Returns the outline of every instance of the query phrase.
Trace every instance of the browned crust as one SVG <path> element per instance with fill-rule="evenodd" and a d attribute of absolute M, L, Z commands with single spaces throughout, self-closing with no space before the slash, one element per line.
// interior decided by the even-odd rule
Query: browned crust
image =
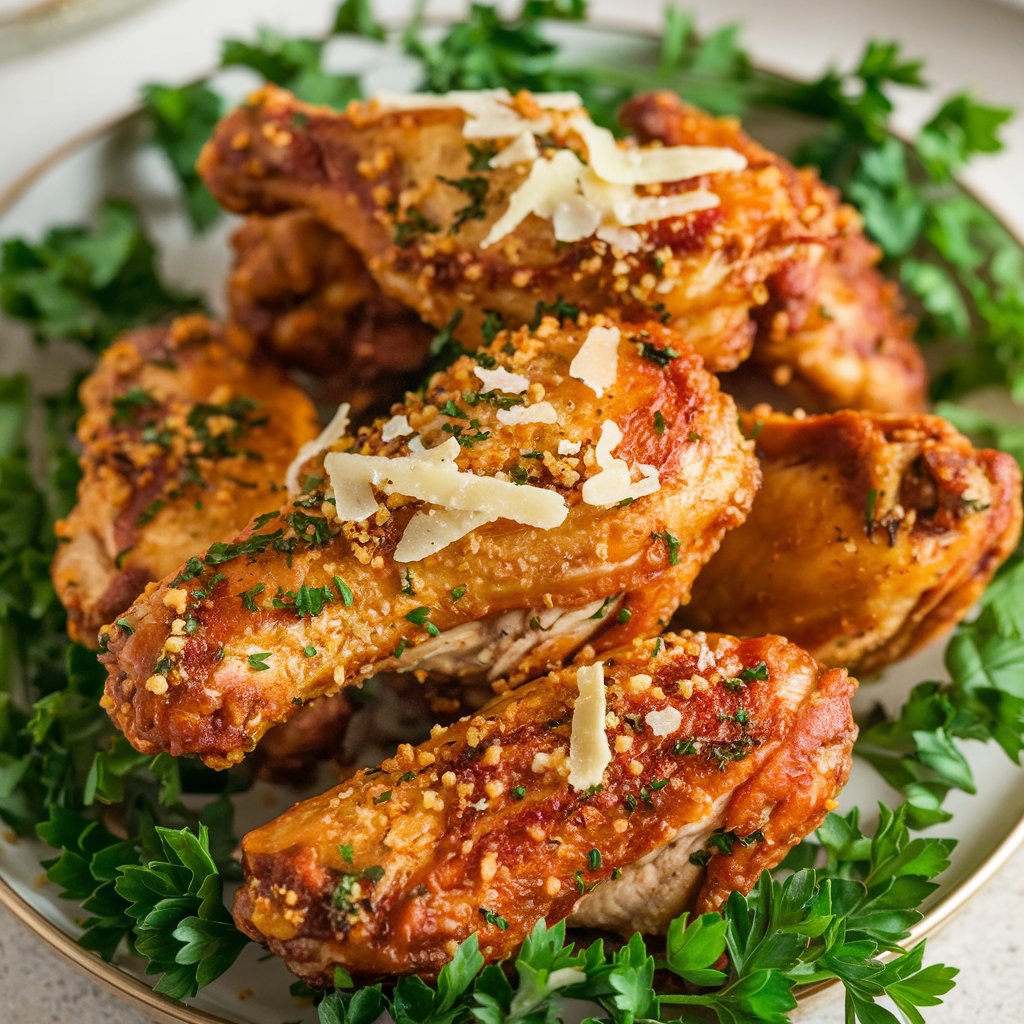
<path fill-rule="evenodd" d="M 344 114 L 303 104 L 281 89 L 266 87 L 222 121 L 200 158 L 200 172 L 219 201 L 232 211 L 268 213 L 306 208 L 356 246 L 382 289 L 440 328 L 461 308 L 460 338 L 475 346 L 488 310 L 497 310 L 510 327 L 531 321 L 536 302 L 568 301 L 590 311 L 643 319 L 662 314 L 698 349 L 712 369 L 730 369 L 748 355 L 752 337 L 751 308 L 768 297 L 763 282 L 798 251 L 813 260 L 835 234 L 834 207 L 815 200 L 821 185 L 804 178 L 779 158 L 746 139 L 733 121 L 705 118 L 707 133 L 741 149 L 750 161 L 746 170 L 664 185 L 663 193 L 708 186 L 721 198 L 717 208 L 638 227 L 643 242 L 638 254 L 623 253 L 594 238 L 556 246 L 549 222 L 531 216 L 504 241 L 485 250 L 479 245 L 525 174 L 524 167 L 486 171 L 488 194 L 483 219 L 471 219 L 454 231 L 455 219 L 467 197 L 438 178 L 439 173 L 454 180 L 474 174 L 462 129 L 464 114 L 452 108 L 388 113 L 374 104 L 352 105 Z M 579 145 L 568 123 L 575 112 L 554 115 L 554 141 Z M 402 238 L 395 225 L 408 225 L 415 216 L 438 228 L 418 238 Z M 525 93 L 518 101 L 528 106 L 533 100 Z"/>
<path fill-rule="evenodd" d="M 976 449 L 946 421 L 930 416 L 903 417 L 849 413 L 800 419 L 758 410 L 744 416 L 745 427 L 755 434 L 764 474 L 762 489 L 745 525 L 726 538 L 721 550 L 700 575 L 683 618 L 691 624 L 743 634 L 782 631 L 827 664 L 847 664 L 861 673 L 877 670 L 913 652 L 961 621 L 1018 541 L 1021 523 L 1021 477 L 1016 461 L 1004 453 Z"/>
<path fill-rule="evenodd" d="M 728 821 L 746 828 L 754 805 L 781 801 L 756 860 L 768 868 L 822 819 L 847 775 L 855 729 L 848 704 L 855 685 L 842 670 L 824 671 L 805 653 L 779 638 L 671 636 L 635 642 L 606 654 L 607 736 L 614 752 L 599 792 L 583 793 L 568 785 L 566 758 L 577 686 L 575 667 L 551 673 L 436 734 L 420 747 L 401 746 L 396 757 L 297 807 L 245 837 L 242 858 L 247 880 L 235 896 L 234 915 L 240 929 L 284 958 L 290 969 L 315 983 L 328 983 L 335 965 L 361 977 L 415 973 L 433 976 L 467 935 L 477 931 L 487 961 L 511 954 L 540 917 L 551 923 L 566 918 L 591 886 L 608 883 L 613 873 L 664 845 L 684 826 L 705 816 L 711 803 L 731 793 Z M 707 883 L 747 887 L 753 880 L 749 858 L 713 856 Z M 332 896 L 343 875 L 357 875 L 372 867 L 381 869 L 360 881 L 360 896 L 339 908 Z M 677 708 L 680 724 L 662 737 L 644 722 L 648 711 Z M 751 681 L 739 690 L 724 683 L 764 664 L 769 679 Z M 746 755 L 720 765 L 718 750 L 740 742 Z M 786 774 L 808 789 L 803 795 L 780 796 Z M 787 687 L 803 695 L 793 707 L 781 694 Z M 691 738 L 701 745 L 697 753 L 677 752 Z M 744 727 L 732 720 L 742 705 L 750 719 Z M 482 909 L 505 920 L 505 930 L 484 918 Z M 601 853 L 599 866 L 589 859 L 594 849 Z"/>
<path fill-rule="evenodd" d="M 80 389 L 85 412 L 78 428 L 83 476 L 74 510 L 56 525 L 59 546 L 51 568 L 55 587 L 68 612 L 68 630 L 73 638 L 94 647 L 98 630 L 131 604 L 149 582 L 162 578 L 188 555 L 233 532 L 265 505 L 279 503 L 284 470 L 298 446 L 317 433 L 316 413 L 307 397 L 276 368 L 252 364 L 219 327 L 200 316 L 189 316 L 164 327 L 144 328 L 121 337 L 105 352 Z"/>
<path fill-rule="evenodd" d="M 522 467 L 530 483 L 556 490 L 566 498 L 570 513 L 561 527 L 543 532 L 500 519 L 411 567 L 416 594 L 406 592 L 405 567 L 393 561 L 394 549 L 419 502 L 392 498 L 372 523 L 344 525 L 323 518 L 333 507 L 304 497 L 305 508 L 286 505 L 280 515 L 239 535 L 271 534 L 294 551 L 267 550 L 184 574 L 173 573 L 125 613 L 132 633 L 112 628 L 104 660 L 109 673 L 104 703 L 117 725 L 140 751 L 199 755 L 218 768 L 242 758 L 270 726 L 293 715 L 296 705 L 360 680 L 378 668 L 403 668 L 391 655 L 401 641 L 414 646 L 428 637 L 404 618 L 416 606 L 432 608 L 432 623 L 442 631 L 513 609 L 573 608 L 625 592 L 631 619 L 617 628 L 621 638 L 649 631 L 670 614 L 726 529 L 742 520 L 757 483 L 756 464 L 736 428 L 735 408 L 694 353 L 658 324 L 643 330 L 648 343 L 680 352 L 664 367 L 640 355 L 636 328 L 623 328 L 616 384 L 600 399 L 567 371 L 590 327 L 583 317 L 577 327 L 546 319 L 536 331 L 498 336 L 487 350 L 498 363 L 526 375 L 566 424 L 501 425 L 492 404 L 478 403 L 471 412 L 489 438 L 460 450 L 459 467 L 487 475 Z M 592 451 L 605 420 L 615 420 L 625 437 L 616 454 L 631 464 L 647 463 L 661 472 L 661 490 L 626 507 L 604 509 L 581 502 L 582 481 L 596 471 Z M 424 395 L 409 395 L 404 410 L 429 447 L 468 423 L 441 411 L 479 386 L 473 358 L 464 357 L 432 381 Z M 330 584 L 336 575 L 357 595 L 351 609 L 334 600 L 321 614 L 298 619 L 291 609 L 271 606 L 275 591 Z M 519 671 L 520 679 L 565 659 L 573 647 L 540 639 Z M 330 535 L 322 545 L 294 541 L 289 515 L 315 515 Z M 408 438 L 383 443 L 379 423 L 355 441 L 360 452 L 399 455 L 408 451 Z M 190 631 L 164 665 L 175 620 L 191 619 Z M 558 457 L 555 450 L 568 431 L 584 445 L 580 456 Z M 246 659 L 250 651 L 274 652 L 267 671 L 253 671 Z M 259 585 L 267 589 L 253 610 L 246 609 L 241 595 Z M 680 541 L 674 555 L 664 540 L 666 530 Z M 652 411 L 661 410 L 665 426 L 659 434 Z M 450 591 L 465 586 L 465 595 L 455 602 Z M 543 458 L 522 458 L 525 451 L 538 451 Z M 306 468 L 320 474 L 319 461 Z M 317 656 L 303 656 L 308 644 Z"/>
<path fill-rule="evenodd" d="M 905 314 L 899 290 L 876 270 L 881 252 L 864 237 L 861 216 L 810 169 L 797 171 L 779 157 L 772 157 L 789 176 L 792 190 L 803 195 L 803 209 L 819 206 L 828 210 L 839 231 L 824 253 L 801 251 L 785 261 L 766 281 L 765 301 L 751 313 L 756 329 L 751 359 L 724 385 L 749 405 L 761 400 L 819 412 L 848 408 L 907 414 L 926 408 L 927 369 L 913 338 L 915 322 Z M 754 146 L 733 120 L 714 121 L 681 101 L 677 95 L 666 91 L 637 96 L 624 106 L 621 116 L 624 125 L 642 141 L 659 141 L 667 145 L 731 145 L 746 153 Z"/>

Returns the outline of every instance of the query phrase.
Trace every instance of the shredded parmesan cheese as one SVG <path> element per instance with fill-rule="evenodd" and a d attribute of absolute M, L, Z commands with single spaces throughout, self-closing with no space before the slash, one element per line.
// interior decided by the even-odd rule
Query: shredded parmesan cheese
<path fill-rule="evenodd" d="M 627 254 L 637 253 L 640 249 L 642 244 L 642 238 L 633 228 L 606 225 L 598 228 L 596 232 L 597 238 L 621 250 Z"/>
<path fill-rule="evenodd" d="M 633 186 L 681 181 L 703 175 L 742 170 L 748 162 L 741 154 L 730 148 L 703 146 L 689 146 L 624 148 L 619 145 L 610 131 L 595 124 L 586 116 L 573 117 L 570 125 L 587 147 L 587 162 L 597 176 L 609 183 Z"/>
<path fill-rule="evenodd" d="M 419 561 L 439 551 L 460 539 L 478 527 L 494 521 L 497 517 L 488 513 L 442 509 L 419 510 L 409 522 L 394 552 L 395 561 L 402 563 Z"/>
<path fill-rule="evenodd" d="M 504 425 L 519 425 L 533 423 L 546 423 L 553 424 L 558 422 L 556 411 L 550 402 L 542 401 L 529 406 L 515 406 L 508 409 L 499 409 L 496 415 L 497 420 Z"/>
<path fill-rule="evenodd" d="M 343 521 L 358 521 L 368 518 L 378 508 L 372 487 L 386 494 L 400 494 L 451 510 L 474 513 L 494 519 L 504 518 L 539 529 L 551 529 L 563 523 L 569 511 L 564 499 L 556 492 L 531 485 L 522 485 L 458 470 L 456 461 L 460 448 L 454 437 L 436 448 L 410 455 L 393 458 L 333 452 L 324 459 L 324 466 L 334 492 L 338 517 Z"/>
<path fill-rule="evenodd" d="M 601 784 L 606 769 L 612 758 L 605 730 L 606 700 L 604 681 L 604 666 L 601 661 L 592 665 L 579 668 L 576 674 L 578 694 L 572 717 L 569 757 L 569 785 L 580 792 Z"/>
<path fill-rule="evenodd" d="M 597 443 L 595 455 L 600 472 L 586 480 L 582 489 L 582 500 L 588 504 L 607 507 L 628 499 L 635 499 L 655 493 L 660 489 L 659 473 L 655 467 L 640 463 L 635 468 L 641 473 L 641 480 L 632 482 L 630 468 L 624 460 L 612 456 L 612 452 L 623 441 L 623 435 L 617 424 L 609 419 L 602 423 L 601 435 Z"/>
<path fill-rule="evenodd" d="M 395 415 L 385 422 L 382 428 L 381 438 L 385 443 L 400 437 L 408 436 L 413 432 L 406 415 Z"/>
<path fill-rule="evenodd" d="M 532 162 L 538 158 L 539 154 L 535 136 L 532 131 L 523 131 L 515 140 L 490 159 L 489 166 L 493 169 L 501 169 L 511 167 L 521 163 Z"/>
<path fill-rule="evenodd" d="M 289 493 L 297 493 L 300 488 L 299 474 L 304 464 L 327 449 L 345 434 L 349 423 L 349 413 L 350 407 L 348 403 L 341 403 L 330 421 L 314 439 L 303 444 L 287 468 L 285 475 L 285 482 Z"/>
<path fill-rule="evenodd" d="M 601 398 L 606 390 L 613 385 L 617 375 L 618 359 L 618 346 L 621 336 L 619 327 L 594 326 L 589 331 L 586 338 L 570 364 L 570 375 L 580 380 L 594 391 L 597 397 Z"/>
<path fill-rule="evenodd" d="M 525 376 L 511 372 L 504 368 L 486 369 L 480 366 L 474 366 L 474 372 L 483 385 L 480 390 L 483 394 L 495 390 L 513 394 L 520 394 L 526 391 L 530 382 Z"/>
<path fill-rule="evenodd" d="M 644 719 L 654 735 L 659 737 L 669 735 L 678 729 L 682 721 L 682 714 L 674 707 L 668 706 L 662 709 L 648 712 Z"/>
<path fill-rule="evenodd" d="M 550 219 L 557 205 L 577 194 L 578 177 L 583 167 L 576 155 L 567 149 L 560 149 L 549 159 L 541 158 L 535 161 L 527 177 L 510 198 L 508 206 L 505 211 L 491 227 L 487 235 L 481 242 L 481 248 L 487 248 L 499 241 L 516 228 L 532 213 Z"/>
<path fill-rule="evenodd" d="M 574 195 L 556 205 L 552 217 L 552 225 L 556 241 L 573 242 L 591 236 L 601 223 L 602 216 L 600 210 L 581 195 Z"/>
<path fill-rule="evenodd" d="M 563 456 L 569 456 L 576 455 L 580 452 L 582 445 L 581 441 L 576 441 L 560 440 L 558 444 L 557 451 L 558 455 Z"/>

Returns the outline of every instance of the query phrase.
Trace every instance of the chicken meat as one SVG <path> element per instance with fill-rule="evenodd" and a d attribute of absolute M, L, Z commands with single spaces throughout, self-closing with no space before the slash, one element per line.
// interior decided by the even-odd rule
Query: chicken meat
<path fill-rule="evenodd" d="M 78 428 L 82 471 L 75 508 L 57 526 L 58 548 L 51 568 L 55 588 L 68 613 L 68 630 L 73 639 L 95 647 L 99 628 L 115 619 L 151 582 L 163 578 L 192 553 L 234 534 L 257 512 L 283 500 L 283 472 L 299 446 L 317 434 L 316 413 L 309 399 L 276 368 L 253 364 L 226 337 L 223 329 L 200 316 L 189 316 L 167 326 L 141 329 L 120 337 L 103 355 L 80 389 L 84 412 Z"/>
<path fill-rule="evenodd" d="M 690 148 L 628 146 L 595 125 L 570 94 L 501 96 L 500 91 L 436 97 L 391 97 L 351 106 L 343 113 L 302 103 L 282 89 L 267 86 L 222 121 L 201 155 L 199 169 L 216 198 L 231 211 L 263 214 L 306 209 L 358 248 L 381 289 L 439 328 L 452 323 L 462 344 L 476 347 L 481 329 L 530 323 L 538 308 L 564 305 L 642 320 L 654 317 L 674 326 L 714 370 L 732 369 L 749 354 L 754 331 L 750 311 L 770 298 L 765 282 L 794 259 L 813 266 L 839 231 L 832 194 L 812 176 L 802 174 L 740 133 L 733 122 L 704 117 L 706 138 Z"/>
<path fill-rule="evenodd" d="M 680 616 L 687 624 L 745 635 L 780 631 L 828 665 L 845 665 L 863 675 L 904 657 L 945 632 L 966 615 L 1005 558 L 1015 549 L 1021 527 L 1021 475 L 1014 458 L 1001 452 L 975 449 L 952 425 L 935 416 L 900 417 L 848 412 L 797 419 L 762 408 L 743 415 L 744 428 L 755 438 L 763 472 L 763 484 L 746 523 L 726 538 L 720 551 L 702 571 Z"/>
<path fill-rule="evenodd" d="M 315 375 L 325 399 L 349 404 L 354 414 L 378 407 L 385 408 L 420 381 L 433 333 L 414 313 L 383 294 L 365 268 L 361 257 L 340 235 L 328 229 L 307 212 L 297 211 L 273 217 L 250 217 L 231 237 L 236 259 L 227 283 L 231 323 L 246 333 L 255 345 L 287 366 L 306 370 Z"/>
<path fill-rule="evenodd" d="M 477 680 L 514 674 L 522 679 L 561 662 L 598 632 L 605 643 L 656 629 L 669 618 L 727 529 L 743 521 L 759 479 L 751 444 L 739 432 L 735 407 L 690 348 L 662 325 L 629 326 L 582 314 L 574 324 L 546 316 L 536 328 L 500 333 L 473 357 L 463 356 L 382 420 L 305 464 L 306 490 L 283 507 L 259 515 L 237 538 L 189 559 L 105 631 L 108 678 L 103 704 L 137 750 L 199 755 L 214 768 L 241 761 L 269 727 L 290 717 L 300 705 L 385 670 L 434 672 Z"/>
<path fill-rule="evenodd" d="M 818 413 L 847 408 L 906 414 L 925 409 L 927 373 L 922 355 L 913 340 L 914 321 L 904 313 L 898 289 L 876 270 L 881 251 L 864 237 L 862 219 L 854 208 L 841 202 L 838 192 L 822 185 L 813 169 L 795 170 L 781 163 L 801 180 L 807 194 L 826 207 L 838 233 L 824 251 L 797 249 L 765 280 L 765 301 L 752 311 L 754 334 L 751 358 L 722 384 L 745 405 L 768 400 L 777 408 L 799 406 Z M 685 104 L 672 92 L 639 95 L 624 106 L 620 116 L 625 127 L 644 143 L 659 142 L 665 145 L 730 145 L 745 152 L 752 147 L 734 119 L 715 120 Z"/>
<path fill-rule="evenodd" d="M 337 966 L 360 978 L 407 974 L 436 975 L 458 943 L 475 932 L 487 962 L 512 954 L 540 918 L 617 931 L 659 933 L 683 910 L 717 910 L 731 890 L 748 891 L 762 871 L 778 864 L 792 846 L 820 824 L 848 776 L 856 729 L 849 706 L 855 684 L 842 669 L 825 670 L 796 646 L 778 637 L 743 640 L 703 633 L 644 638 L 606 652 L 597 681 L 599 717 L 593 730 L 579 727 L 587 667 L 566 667 L 518 688 L 414 747 L 404 743 L 395 756 L 320 796 L 300 803 L 242 840 L 244 879 L 232 911 L 239 929 L 283 958 L 292 971 L 315 984 L 329 984 Z M 605 752 L 589 786 L 579 779 L 578 745 L 589 735 Z"/>

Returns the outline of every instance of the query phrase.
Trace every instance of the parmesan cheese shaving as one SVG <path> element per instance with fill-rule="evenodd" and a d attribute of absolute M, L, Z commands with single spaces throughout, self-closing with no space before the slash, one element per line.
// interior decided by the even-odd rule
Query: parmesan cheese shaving
<path fill-rule="evenodd" d="M 542 401 L 529 406 L 517 406 L 507 409 L 499 409 L 496 415 L 497 421 L 505 425 L 519 425 L 533 423 L 544 423 L 553 424 L 558 422 L 556 411 L 550 402 Z"/>
<path fill-rule="evenodd" d="M 558 442 L 557 453 L 561 456 L 567 456 L 576 455 L 580 452 L 582 444 L 580 441 L 574 441 L 562 440 Z"/>
<path fill-rule="evenodd" d="M 648 712 L 645 718 L 646 724 L 650 727 L 652 734 L 659 737 L 669 735 L 678 729 L 682 721 L 682 715 L 676 707 L 668 706 L 664 708 Z"/>
<path fill-rule="evenodd" d="M 568 781 L 571 787 L 580 792 L 601 784 L 606 769 L 612 758 L 605 730 L 606 700 L 604 681 L 604 666 L 601 661 L 578 669 L 576 675 L 578 694 L 572 717 L 569 757 L 569 772 Z"/>
<path fill-rule="evenodd" d="M 299 474 L 304 464 L 327 449 L 345 434 L 349 423 L 349 413 L 350 407 L 348 403 L 341 403 L 330 421 L 314 439 L 305 443 L 300 447 L 285 472 L 285 481 L 288 492 L 292 494 L 298 493 L 300 486 Z"/>
<path fill-rule="evenodd" d="M 483 385 L 480 390 L 483 394 L 495 390 L 513 394 L 520 394 L 526 391 L 529 385 L 529 380 L 525 376 L 511 372 L 504 368 L 486 369 L 480 366 L 474 366 L 474 372 Z"/>
<path fill-rule="evenodd" d="M 617 375 L 618 361 L 618 349 L 621 333 L 618 327 L 593 326 L 589 331 L 586 338 L 570 364 L 569 372 L 571 376 L 580 380 L 593 391 L 598 398 L 602 397 L 605 391 L 613 385 Z"/>
<path fill-rule="evenodd" d="M 575 242 L 594 234 L 602 219 L 601 212 L 590 202 L 581 195 L 574 195 L 558 204 L 553 211 L 552 223 L 555 240 L 565 242 Z"/>
<path fill-rule="evenodd" d="M 638 233 L 630 228 L 620 227 L 612 225 L 605 225 L 598 228 L 596 232 L 597 238 L 621 250 L 627 254 L 638 252 L 642 244 L 642 238 Z"/>
<path fill-rule="evenodd" d="M 640 463 L 635 466 L 642 478 L 636 482 L 632 481 L 630 468 L 624 460 L 612 456 L 613 450 L 624 440 L 621 430 L 612 420 L 605 420 L 602 425 L 601 433 L 595 453 L 600 472 L 586 480 L 581 491 L 582 500 L 588 504 L 605 507 L 611 506 L 626 500 L 632 500 L 655 493 L 660 489 L 659 473 L 655 467 Z"/>
<path fill-rule="evenodd" d="M 549 219 L 559 203 L 577 194 L 578 177 L 583 167 L 578 158 L 569 150 L 563 149 L 557 151 L 551 159 L 538 159 L 533 165 L 527 177 L 510 198 L 508 206 L 505 211 L 491 227 L 487 235 L 481 242 L 481 248 L 488 248 L 511 232 L 532 213 Z"/>
<path fill-rule="evenodd" d="M 664 196 L 637 196 L 633 187 L 604 181 L 589 170 L 580 176 L 580 184 L 583 195 L 602 211 L 612 227 L 627 228 L 636 225 L 649 223 L 717 206 L 720 198 L 715 194 L 704 189 Z"/>
<path fill-rule="evenodd" d="M 597 176 L 606 182 L 631 186 L 675 182 L 703 175 L 743 170 L 748 162 L 738 151 L 729 148 L 705 146 L 689 146 L 626 148 L 620 147 L 611 132 L 595 124 L 588 117 L 580 116 L 572 119 L 570 126 L 580 136 L 587 148 L 587 162 Z"/>
<path fill-rule="evenodd" d="M 391 458 L 335 452 L 325 457 L 324 466 L 334 492 L 338 516 L 342 521 L 366 519 L 376 508 L 371 486 L 387 494 L 397 493 L 448 509 L 454 509 L 508 519 L 532 527 L 549 530 L 563 523 L 569 511 L 564 499 L 556 492 L 531 485 L 520 485 L 459 470 L 455 461 L 460 449 L 454 437 L 442 445 L 421 454 Z"/>
<path fill-rule="evenodd" d="M 431 509 L 417 511 L 408 524 L 394 552 L 394 561 L 403 563 L 419 561 L 457 541 L 478 527 L 494 521 L 497 517 L 485 512 L 474 512 L 459 510 Z"/>
<path fill-rule="evenodd" d="M 489 160 L 489 166 L 493 169 L 501 169 L 511 167 L 521 163 L 534 161 L 539 156 L 539 152 L 534 134 L 530 131 L 523 131 L 512 142 Z"/>
<path fill-rule="evenodd" d="M 413 431 L 406 416 L 404 415 L 395 415 L 383 424 L 381 436 L 382 440 L 386 443 L 397 438 L 407 436 L 413 433 Z"/>

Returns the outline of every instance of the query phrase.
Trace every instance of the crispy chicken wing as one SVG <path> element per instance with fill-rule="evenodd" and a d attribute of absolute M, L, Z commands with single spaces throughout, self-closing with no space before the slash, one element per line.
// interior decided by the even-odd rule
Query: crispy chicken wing
<path fill-rule="evenodd" d="M 819 825 L 848 776 L 855 729 L 849 703 L 855 684 L 843 670 L 823 670 L 804 652 L 778 637 L 750 640 L 687 634 L 643 640 L 606 652 L 604 663 L 605 716 L 600 731 L 611 751 L 600 786 L 587 788 L 571 784 L 578 684 L 576 667 L 565 668 L 525 685 L 414 747 L 407 744 L 377 769 L 365 770 L 326 794 L 301 803 L 243 839 L 244 883 L 235 897 L 234 916 L 239 928 L 283 958 L 292 971 L 318 984 L 329 983 L 336 965 L 360 977 L 416 973 L 435 976 L 459 942 L 475 932 L 487 961 L 511 954 L 541 917 L 620 931 L 659 932 L 685 908 L 716 909 L 733 888 L 749 889 L 761 869 L 775 866 L 795 843 Z"/>
<path fill-rule="evenodd" d="M 415 376 L 425 361 L 433 333 L 412 311 L 384 296 L 364 265 L 361 257 L 343 238 L 302 210 L 269 218 L 251 217 L 231 236 L 236 260 L 227 285 L 231 320 L 263 348 L 286 365 L 299 367 L 315 374 L 334 403 L 348 401 L 354 413 L 383 404 L 384 408 L 418 382 Z"/>
<path fill-rule="evenodd" d="M 381 288 L 439 328 L 463 311 L 457 337 L 475 348 L 481 326 L 498 315 L 511 328 L 532 321 L 538 301 L 646 320 L 654 315 L 675 326 L 715 370 L 730 369 L 748 355 L 753 334 L 750 309 L 769 298 L 764 282 L 795 256 L 813 265 L 837 230 L 835 204 L 822 184 L 741 135 L 733 122 L 704 117 L 707 141 L 728 150 L 727 171 L 689 173 L 684 180 L 661 180 L 668 170 L 643 174 L 638 164 L 665 154 L 618 149 L 610 136 L 602 139 L 584 111 L 560 99 L 560 110 L 541 109 L 547 98 L 522 93 L 499 111 L 497 128 L 444 101 L 411 110 L 378 102 L 351 105 L 345 113 L 302 104 L 287 92 L 268 86 L 223 120 L 200 158 L 200 172 L 218 200 L 233 211 L 266 213 L 306 208 L 358 248 Z M 703 166 L 712 166 L 719 148 L 696 149 Z M 640 192 L 624 182 L 639 177 L 647 181 Z M 499 143 L 479 134 L 505 132 Z M 497 102 L 475 93 L 476 102 Z"/>
<path fill-rule="evenodd" d="M 661 325 L 620 328 L 605 317 L 581 318 L 565 328 L 548 316 L 536 329 L 500 334 L 473 358 L 463 356 L 395 410 L 395 416 L 334 445 L 359 454 L 314 459 L 305 467 L 313 490 L 255 519 L 238 538 L 191 560 L 134 604 L 119 625 L 108 628 L 106 709 L 131 742 L 141 751 L 199 755 L 221 768 L 245 757 L 268 727 L 291 716 L 299 705 L 383 670 L 422 670 L 495 678 L 517 670 L 522 678 L 557 663 L 609 624 L 609 639 L 649 631 L 669 616 L 727 529 L 743 520 L 757 486 L 757 463 L 737 427 L 735 407 L 693 352 Z M 361 521 L 339 523 L 322 481 L 325 463 L 364 475 L 362 487 L 334 478 L 335 502 L 370 501 Z M 463 535 L 441 551 L 402 556 L 398 547 L 456 524 Z M 602 346 L 602 386 L 584 366 L 597 343 Z M 428 489 L 389 482 L 400 466 Z M 479 477 L 499 505 L 478 507 Z M 460 511 L 428 511 L 429 500 Z M 437 495 L 418 500 L 402 490 Z"/>
<path fill-rule="evenodd" d="M 829 208 L 840 233 L 823 256 L 815 250 L 810 260 L 804 250 L 795 253 L 766 280 L 768 300 L 752 312 L 757 328 L 751 360 L 722 384 L 741 399 L 751 395 L 780 407 L 780 398 L 809 410 L 822 412 L 845 408 L 908 414 L 924 409 L 927 375 L 923 359 L 913 340 L 913 321 L 903 313 L 898 289 L 875 269 L 881 254 L 863 235 L 861 216 L 849 205 L 841 204 L 838 192 L 821 184 L 813 170 L 797 171 L 808 194 Z M 622 122 L 642 142 L 658 141 L 666 145 L 744 145 L 729 138 L 744 139 L 737 122 L 726 119 L 715 121 L 684 103 L 672 92 L 661 92 L 636 96 L 622 109 Z"/>
<path fill-rule="evenodd" d="M 748 635 L 780 631 L 827 664 L 850 666 L 860 672 L 874 671 L 905 656 L 955 625 L 967 612 L 1016 543 L 1021 525 L 1021 476 L 1013 457 L 996 451 L 976 449 L 948 423 L 934 416 L 902 417 L 846 413 L 798 419 L 760 409 L 743 416 L 744 427 L 755 437 L 763 469 L 763 484 L 746 524 L 729 536 L 695 583 L 691 601 L 681 615 L 686 623 Z"/>
<path fill-rule="evenodd" d="M 252 365 L 225 339 L 222 329 L 200 316 L 190 316 L 163 327 L 141 329 L 121 337 L 103 355 L 80 389 L 85 412 L 78 428 L 83 473 L 74 510 L 56 526 L 60 543 L 51 568 L 55 587 L 68 612 L 68 631 L 74 639 L 94 647 L 98 630 L 125 609 L 149 582 L 162 578 L 192 553 L 234 533 L 258 511 L 281 501 L 283 472 L 299 445 L 317 434 L 316 413 L 306 396 L 274 368 Z"/>

